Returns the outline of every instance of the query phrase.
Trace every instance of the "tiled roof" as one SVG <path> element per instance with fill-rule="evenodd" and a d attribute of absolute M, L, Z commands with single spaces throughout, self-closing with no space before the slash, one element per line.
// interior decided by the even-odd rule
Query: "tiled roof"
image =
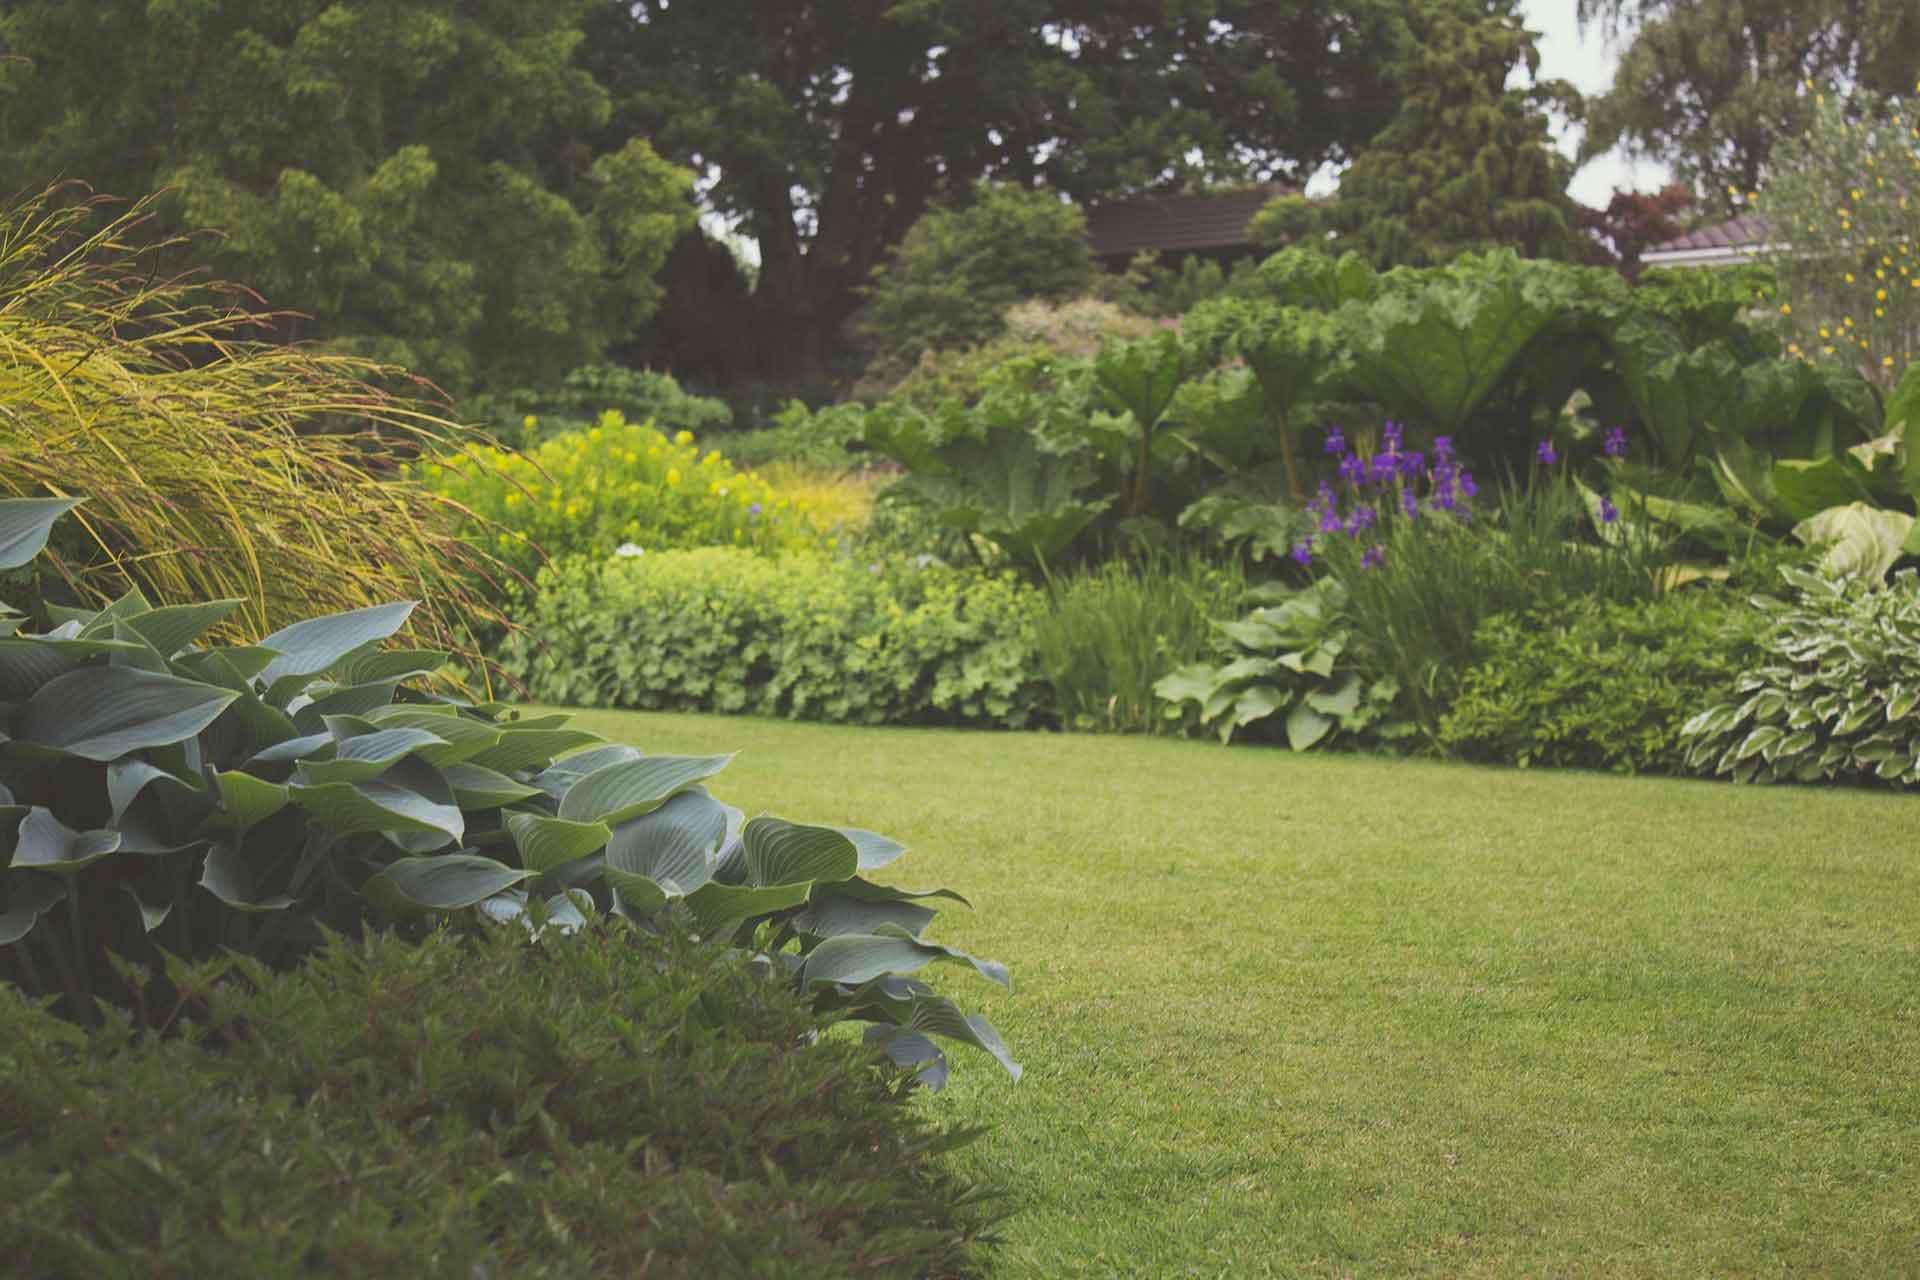
<path fill-rule="evenodd" d="M 1089 236 L 1095 256 L 1130 254 L 1142 251 L 1178 251 L 1240 247 L 1247 244 L 1247 226 L 1255 214 L 1274 197 L 1291 193 L 1291 189 L 1278 184 L 1266 184 L 1242 190 L 1212 194 L 1159 197 L 1097 207 L 1087 211 Z"/>
<path fill-rule="evenodd" d="M 1742 247 L 1756 247 L 1766 242 L 1767 230 L 1765 223 L 1755 216 L 1743 216 L 1724 222 L 1697 229 L 1675 239 L 1653 246 L 1642 254 L 1695 252 Z"/>

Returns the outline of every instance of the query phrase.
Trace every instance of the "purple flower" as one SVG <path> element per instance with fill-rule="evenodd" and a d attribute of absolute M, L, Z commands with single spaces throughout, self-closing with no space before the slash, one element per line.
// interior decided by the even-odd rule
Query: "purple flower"
<path fill-rule="evenodd" d="M 1400 505 L 1402 514 L 1408 518 L 1413 518 L 1417 516 L 1418 502 L 1411 489 L 1403 489 L 1400 494 Z"/>
<path fill-rule="evenodd" d="M 1463 497 L 1471 499 L 1477 495 L 1477 486 L 1469 473 L 1463 471 L 1459 473 L 1457 484 L 1460 493 Z"/>
<path fill-rule="evenodd" d="M 1375 455 L 1371 461 L 1371 471 L 1370 478 L 1374 484 L 1384 485 L 1391 481 L 1398 473 L 1398 457 L 1393 451 Z"/>
<path fill-rule="evenodd" d="M 1318 529 L 1321 533 L 1332 533 L 1341 531 L 1342 526 L 1340 518 L 1335 510 L 1330 506 L 1321 511 Z"/>
<path fill-rule="evenodd" d="M 759 516 L 762 511 L 762 505 L 756 501 L 749 508 L 749 515 L 753 517 Z"/>
<path fill-rule="evenodd" d="M 1600 516 L 1602 523 L 1612 523 L 1618 518 L 1618 510 L 1607 497 L 1602 496 L 1599 501 Z"/>
<path fill-rule="evenodd" d="M 1454 452 L 1450 437 L 1446 436 L 1440 436 L 1435 438 L 1432 445 L 1435 458 L 1437 464 L 1446 464 L 1454 457 Z"/>
<path fill-rule="evenodd" d="M 1384 562 L 1385 554 L 1384 544 L 1376 543 L 1362 555 L 1361 565 L 1363 569 L 1370 569 L 1379 565 Z"/>
<path fill-rule="evenodd" d="M 1339 473 L 1343 481 L 1357 487 L 1366 484 L 1366 466 L 1357 455 L 1350 452 L 1343 456 L 1339 465 Z"/>
<path fill-rule="evenodd" d="M 1399 452 L 1402 446 L 1403 432 L 1402 425 L 1395 421 L 1390 420 L 1385 423 L 1383 428 L 1384 450 L 1390 454 Z"/>
<path fill-rule="evenodd" d="M 1362 504 L 1356 510 L 1353 517 L 1353 527 L 1358 530 L 1370 530 L 1376 526 L 1378 519 L 1378 514 L 1375 509 L 1368 505 Z"/>
<path fill-rule="evenodd" d="M 1311 542 L 1307 540 L 1300 540 L 1294 544 L 1289 554 L 1294 561 L 1303 566 L 1307 566 L 1311 564 L 1313 556 Z"/>
<path fill-rule="evenodd" d="M 1557 454 L 1550 439 L 1542 439 L 1536 449 L 1536 459 L 1540 466 L 1553 466 L 1557 460 Z"/>
<path fill-rule="evenodd" d="M 1604 440 L 1603 451 L 1606 456 L 1613 458 L 1620 458 L 1625 456 L 1627 448 L 1624 428 L 1615 426 L 1607 432 Z"/>
<path fill-rule="evenodd" d="M 1409 480 L 1416 478 L 1420 473 L 1424 465 L 1424 456 L 1419 450 L 1402 454 L 1400 461 L 1400 472 L 1403 477 Z"/>
<path fill-rule="evenodd" d="M 1346 450 L 1346 443 L 1342 428 L 1338 426 L 1334 426 L 1328 429 L 1323 449 L 1326 454 L 1340 454 Z"/>

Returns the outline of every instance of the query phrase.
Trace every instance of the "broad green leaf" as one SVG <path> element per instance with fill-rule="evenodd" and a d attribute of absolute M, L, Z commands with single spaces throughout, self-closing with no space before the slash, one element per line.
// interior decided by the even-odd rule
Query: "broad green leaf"
<path fill-rule="evenodd" d="M 305 760 L 322 761 L 331 759 L 338 748 L 338 742 L 331 732 L 321 732 L 288 739 L 258 751 L 248 759 L 248 764 L 289 763 Z"/>
<path fill-rule="evenodd" d="M 341 685 L 324 683 L 308 686 L 306 692 L 289 698 L 284 705 L 293 718 L 298 732 L 313 733 L 330 720 L 343 717 L 361 718 L 391 703 L 397 689 L 397 682 L 377 682 L 363 685 Z"/>
<path fill-rule="evenodd" d="M 336 671 L 343 683 L 358 684 L 403 680 L 437 671 L 449 661 L 451 656 L 448 652 L 429 650 L 390 650 L 373 647 L 363 647 L 347 655 L 336 664 Z"/>
<path fill-rule="evenodd" d="M 159 782 L 190 792 L 196 789 L 194 785 L 137 757 L 125 757 L 107 763 L 106 776 L 112 824 L 117 825 L 137 797 L 151 784 Z"/>
<path fill-rule="evenodd" d="M 1176 704 L 1188 701 L 1204 703 L 1217 686 L 1216 671 L 1213 666 L 1203 663 L 1193 663 L 1182 667 L 1160 678 L 1154 686 L 1154 695 L 1163 701 Z"/>
<path fill-rule="evenodd" d="M 938 960 L 965 963 L 1006 988 L 1011 986 L 1005 967 L 995 962 L 980 961 L 956 950 L 916 939 L 904 931 L 890 930 L 874 934 L 837 936 L 824 940 L 808 954 L 800 972 L 800 986 L 808 989 L 821 985 L 857 986 L 883 975 L 912 973 Z"/>
<path fill-rule="evenodd" d="M 432 711 L 423 706 L 411 704 L 394 704 L 369 712 L 366 718 L 384 728 L 407 727 L 432 733 L 439 741 L 439 745 L 429 745 L 417 754 L 429 764 L 442 767 L 479 756 L 501 740 L 502 732 L 498 726 L 467 716 Z"/>
<path fill-rule="evenodd" d="M 518 850 L 523 866 L 537 872 L 544 872 L 602 849 L 611 838 L 611 829 L 602 822 L 579 823 L 537 814 L 514 812 L 505 815 L 505 824 Z"/>
<path fill-rule="evenodd" d="M 510 724 L 504 726 L 498 743 L 469 758 L 466 762 L 505 773 L 544 764 L 558 754 L 599 740 L 597 735 L 585 730 L 552 727 L 524 728 Z"/>
<path fill-rule="evenodd" d="M 728 830 L 726 809 L 701 789 L 680 793 L 654 812 L 616 825 L 606 846 L 606 863 L 610 882 L 614 882 L 614 873 L 643 876 L 669 897 L 682 897 L 711 880 L 715 855 Z"/>
<path fill-rule="evenodd" d="M 1187 370 L 1185 353 L 1177 335 L 1164 331 L 1136 341 L 1105 345 L 1094 359 L 1095 380 L 1116 405 L 1132 414 L 1141 431 L 1151 431 L 1165 414 Z"/>
<path fill-rule="evenodd" d="M 538 789 L 519 782 L 502 773 L 465 762 L 443 765 L 441 770 L 453 792 L 457 802 L 464 810 L 475 812 L 501 807 L 540 794 Z"/>
<path fill-rule="evenodd" d="M 293 781 L 298 784 L 312 786 L 336 782 L 366 782 L 378 777 L 399 760 L 421 752 L 421 748 L 442 743 L 443 739 L 423 729 L 403 727 L 382 729 L 375 732 L 349 737 L 339 742 L 331 760 L 303 760 L 294 771 Z"/>
<path fill-rule="evenodd" d="M 67 891 L 63 881 L 53 876 L 17 871 L 0 874 L 0 946 L 10 945 L 29 935 L 41 915 L 67 897 Z"/>
<path fill-rule="evenodd" d="M 362 646 L 388 638 L 401 628 L 415 607 L 410 601 L 359 609 L 297 622 L 260 640 L 259 646 L 277 651 L 279 655 L 262 672 L 260 678 L 268 685 L 270 700 L 282 703 L 302 678 L 320 674 Z"/>
<path fill-rule="evenodd" d="M 804 905 L 812 886 L 806 882 L 762 887 L 723 884 L 710 881 L 687 896 L 685 904 L 702 930 L 712 934 L 741 921 Z"/>
<path fill-rule="evenodd" d="M 651 914 L 667 904 L 669 895 L 666 889 L 645 875 L 616 868 L 609 864 L 604 869 L 603 874 L 614 895 L 616 913 L 629 918 Z"/>
<path fill-rule="evenodd" d="M 338 832 L 434 832 L 443 837 L 441 843 L 456 842 L 464 835 L 464 819 L 442 777 L 428 766 L 405 760 L 374 781 L 352 783 L 338 782 L 314 786 L 290 785 L 291 795 L 318 819 Z"/>
<path fill-rule="evenodd" d="M 859 828 L 839 827 L 835 829 L 853 843 L 858 853 L 858 869 L 862 871 L 874 870 L 889 864 L 907 852 L 907 846 L 882 835 Z"/>
<path fill-rule="evenodd" d="M 121 844 L 121 833 L 114 830 L 76 831 L 65 826 L 45 807 L 33 806 L 20 823 L 11 865 L 15 869 L 28 869 L 66 873 L 77 871 L 117 850 Z"/>
<path fill-rule="evenodd" d="M 748 884 L 759 886 L 818 881 L 843 881 L 851 878 L 860 870 L 858 849 L 850 838 L 835 829 L 797 824 L 769 816 L 760 816 L 746 822 L 742 835 L 745 853 Z"/>
<path fill-rule="evenodd" d="M 417 910 L 440 911 L 456 910 L 476 905 L 534 877 L 534 871 L 510 868 L 489 858 L 468 854 L 446 854 L 432 857 L 410 857 L 398 859 L 373 877 L 362 891 L 376 900 Z"/>
<path fill-rule="evenodd" d="M 1334 726 L 1334 721 L 1314 709 L 1303 699 L 1289 713 L 1286 723 L 1286 730 L 1290 748 L 1295 751 L 1305 751 L 1319 742 Z"/>
<path fill-rule="evenodd" d="M 876 1024 L 868 1027 L 863 1036 L 864 1042 L 882 1049 L 894 1064 L 902 1069 L 917 1070 L 915 1078 L 931 1092 L 939 1092 L 948 1084 L 949 1072 L 946 1056 L 932 1040 L 918 1032 L 908 1031 L 890 1024 Z"/>
<path fill-rule="evenodd" d="M 290 789 L 285 785 L 262 780 L 240 770 L 219 771 L 215 776 L 220 799 L 220 814 L 208 820 L 210 826 L 226 829 L 238 835 L 277 813 L 291 801 Z"/>
<path fill-rule="evenodd" d="M 161 926 L 169 916 L 174 904 L 171 898 L 156 899 L 151 896 L 151 889 L 145 892 L 133 882 L 122 883 L 121 889 L 135 902 L 141 919 L 143 932 L 150 933 Z"/>
<path fill-rule="evenodd" d="M 965 906 L 971 906 L 967 899 L 951 889 L 914 890 L 893 886 L 876 884 L 857 876 L 848 880 L 815 885 L 814 901 L 830 898 L 843 898 L 868 902 L 895 902 L 937 898 L 951 900 Z"/>
<path fill-rule="evenodd" d="M 163 606 L 127 619 L 125 625 L 138 633 L 159 653 L 170 658 L 228 615 L 243 602 L 238 599 L 226 599 L 207 603 Z"/>
<path fill-rule="evenodd" d="M 1305 700 L 1310 707 L 1328 716 L 1339 717 L 1351 716 L 1358 708 L 1361 692 L 1361 679 L 1356 675 L 1350 675 L 1337 689 L 1330 691 L 1319 691 L 1308 694 Z"/>
<path fill-rule="evenodd" d="M 0 569 L 12 569 L 30 563 L 44 547 L 52 525 L 59 516 L 83 502 L 85 498 L 0 498 Z"/>
<path fill-rule="evenodd" d="M 1859 472 L 1849 466 L 1838 457 L 1831 456 L 1814 460 L 1790 459 L 1774 462 L 1772 477 L 1774 495 L 1787 517 L 1796 521 L 1808 519 L 1827 509 L 1867 500 L 1869 496 Z"/>
<path fill-rule="evenodd" d="M 880 901 L 872 902 L 840 897 L 822 897 L 817 887 L 807 907 L 792 919 L 793 927 L 803 933 L 822 938 L 848 934 L 872 934 L 879 926 L 889 925 L 903 930 L 917 939 L 927 924 L 938 914 L 935 910 L 904 901 Z"/>
<path fill-rule="evenodd" d="M 608 765 L 577 780 L 559 797 L 559 817 L 572 821 L 600 821 L 611 826 L 654 810 L 676 794 L 719 772 L 734 758 L 731 754 L 709 757 L 649 757 Z"/>
<path fill-rule="evenodd" d="M 258 646 L 229 646 L 207 651 L 180 653 L 175 656 L 172 664 L 178 673 L 237 691 L 253 692 L 253 681 L 277 655 Z"/>
<path fill-rule="evenodd" d="M 169 745 L 194 736 L 207 727 L 237 697 L 231 690 L 126 667 L 73 670 L 44 685 L 25 703 L 16 738 L 65 753 L 104 762 L 143 748 Z"/>
<path fill-rule="evenodd" d="M 1823 511 L 1795 525 L 1792 532 L 1804 544 L 1828 547 L 1821 561 L 1822 571 L 1835 577 L 1858 576 L 1878 584 L 1902 554 L 1909 538 L 1915 536 L 1916 520 L 1911 514 L 1877 508 L 1865 503 L 1857 502 Z"/>
<path fill-rule="evenodd" d="M 1013 1057 L 989 1021 L 980 1015 L 963 1016 L 951 1000 L 935 995 L 915 996 L 912 1012 L 905 1024 L 909 1030 L 925 1035 L 937 1035 L 976 1047 L 992 1055 L 1016 1081 L 1022 1076 L 1022 1067 Z"/>

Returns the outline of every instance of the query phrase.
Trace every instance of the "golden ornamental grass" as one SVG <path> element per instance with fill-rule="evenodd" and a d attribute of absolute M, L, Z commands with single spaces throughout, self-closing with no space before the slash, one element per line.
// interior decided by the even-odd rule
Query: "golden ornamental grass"
<path fill-rule="evenodd" d="M 475 658 L 474 627 L 501 621 L 479 584 L 499 580 L 499 564 L 453 534 L 454 505 L 398 475 L 399 464 L 460 431 L 377 384 L 403 375 L 372 362 L 268 340 L 285 315 L 245 311 L 246 290 L 166 266 L 189 258 L 197 243 L 187 236 L 151 236 L 149 200 L 101 223 L 104 202 L 65 185 L 0 208 L 0 492 L 18 496 L 86 496 L 40 564 L 81 602 L 104 603 L 136 584 L 157 604 L 237 597 L 246 602 L 227 623 L 233 638 L 255 638 L 301 618 L 401 599 L 421 601 L 411 625 L 414 641 Z"/>

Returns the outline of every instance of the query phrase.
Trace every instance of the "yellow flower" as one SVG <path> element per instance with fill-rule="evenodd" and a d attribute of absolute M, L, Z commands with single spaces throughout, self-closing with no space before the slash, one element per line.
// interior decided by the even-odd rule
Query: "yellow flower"
<path fill-rule="evenodd" d="M 1791 308 L 1790 304 L 1784 303 L 1779 308 L 1781 315 L 1791 315 Z"/>
<path fill-rule="evenodd" d="M 1862 199 L 1862 193 L 1860 189 L 1855 188 L 1850 190 L 1850 195 L 1851 199 L 1857 202 Z"/>
<path fill-rule="evenodd" d="M 1845 273 L 1843 277 L 1844 282 L 1848 284 L 1854 283 L 1855 279 L 1854 275 L 1851 273 Z"/>
<path fill-rule="evenodd" d="M 1828 345 L 1822 348 L 1824 354 L 1831 356 L 1835 351 L 1835 347 Z"/>
<path fill-rule="evenodd" d="M 1819 336 L 1824 339 L 1831 336 L 1829 328 L 1825 326 L 1821 326 L 1819 329 Z"/>
<path fill-rule="evenodd" d="M 674 436 L 674 442 L 682 446 L 691 444 L 694 438 L 693 434 L 687 430 L 682 430 Z"/>
<path fill-rule="evenodd" d="M 702 465 L 711 466 L 720 460 L 721 456 L 717 450 L 709 452 L 702 460 Z"/>
<path fill-rule="evenodd" d="M 536 415 L 528 414 L 523 417 L 523 429 L 532 430 L 538 426 L 538 419 Z"/>
<path fill-rule="evenodd" d="M 637 463 L 638 459 L 637 453 L 633 450 L 629 449 L 624 452 L 623 459 L 627 464 L 631 465 Z"/>
<path fill-rule="evenodd" d="M 666 474 L 666 483 L 670 486 L 677 486 L 681 480 L 681 472 L 676 468 L 669 468 Z"/>
<path fill-rule="evenodd" d="M 1883 367 L 1891 367 L 1894 362 L 1892 356 L 1882 357 L 1882 362 Z"/>
<path fill-rule="evenodd" d="M 569 502 L 565 509 L 565 516 L 569 519 L 576 518 L 580 512 L 580 505 L 576 502 Z"/>
<path fill-rule="evenodd" d="M 588 438 L 592 443 L 600 443 L 603 438 L 603 430 L 599 427 L 589 429 Z"/>
<path fill-rule="evenodd" d="M 518 504 L 520 500 L 520 494 L 512 491 L 505 495 L 504 504 L 508 507 L 512 507 Z"/>

